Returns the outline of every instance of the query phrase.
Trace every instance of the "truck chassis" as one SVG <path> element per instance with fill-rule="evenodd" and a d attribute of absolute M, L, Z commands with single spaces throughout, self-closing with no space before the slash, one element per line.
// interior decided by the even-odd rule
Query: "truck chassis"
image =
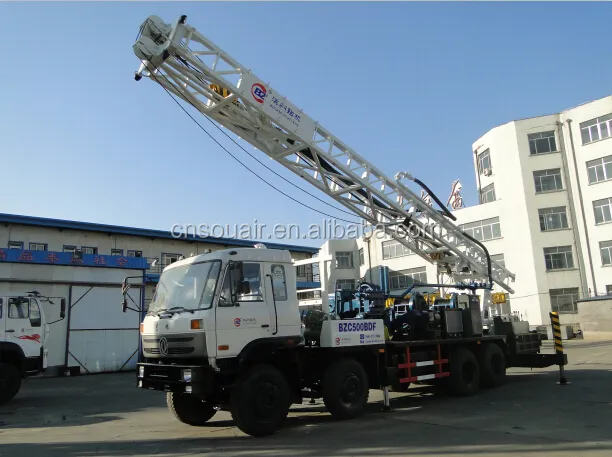
<path fill-rule="evenodd" d="M 168 407 L 177 419 L 189 425 L 200 426 L 208 422 L 218 410 L 229 411 L 239 429 L 252 436 L 264 436 L 273 433 L 280 428 L 289 411 L 291 404 L 301 404 L 308 399 L 322 398 L 327 410 L 338 420 L 351 419 L 360 415 L 369 398 L 369 389 L 375 389 L 384 391 L 384 408 L 390 408 L 389 391 L 405 392 L 411 383 L 434 384 L 438 390 L 456 396 L 472 396 L 481 388 L 494 388 L 505 384 L 506 368 L 515 367 L 541 368 L 567 364 L 567 355 L 540 353 L 541 342 L 539 334 L 489 335 L 421 341 L 387 341 L 383 344 L 365 346 L 332 348 L 298 345 L 292 340 L 263 343 L 243 356 L 229 361 L 218 360 L 217 370 L 202 361 L 176 363 L 165 360 L 164 364 L 143 362 L 138 364 L 138 387 L 167 393 Z"/>

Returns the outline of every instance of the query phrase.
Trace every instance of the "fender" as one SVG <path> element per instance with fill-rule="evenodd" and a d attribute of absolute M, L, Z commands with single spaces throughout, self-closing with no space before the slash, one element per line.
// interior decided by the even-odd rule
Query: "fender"
<path fill-rule="evenodd" d="M 25 359 L 25 355 L 22 348 L 18 345 L 14 343 L 8 342 L 0 342 L 0 353 L 1 353 L 5 354 L 10 353 L 14 354 L 21 360 Z"/>
<path fill-rule="evenodd" d="M 15 365 L 23 375 L 24 365 L 26 359 L 25 355 L 21 347 L 14 343 L 4 342 L 0 342 L 0 361 Z"/>
<path fill-rule="evenodd" d="M 265 348 L 268 353 L 276 349 L 292 349 L 296 347 L 300 341 L 301 337 L 297 336 L 291 337 L 277 337 L 263 338 L 251 341 L 245 346 L 237 356 L 238 364 L 242 365 L 252 357 L 257 352 L 263 348 Z"/>

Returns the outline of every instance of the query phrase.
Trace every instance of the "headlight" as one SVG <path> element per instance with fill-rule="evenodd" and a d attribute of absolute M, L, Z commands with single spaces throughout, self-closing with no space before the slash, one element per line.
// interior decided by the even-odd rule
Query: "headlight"
<path fill-rule="evenodd" d="M 192 374 L 190 369 L 185 369 L 183 370 L 182 371 L 182 377 L 184 382 L 191 382 Z"/>
<path fill-rule="evenodd" d="M 144 377 L 144 366 L 140 366 L 139 369 L 138 376 L 140 377 Z"/>

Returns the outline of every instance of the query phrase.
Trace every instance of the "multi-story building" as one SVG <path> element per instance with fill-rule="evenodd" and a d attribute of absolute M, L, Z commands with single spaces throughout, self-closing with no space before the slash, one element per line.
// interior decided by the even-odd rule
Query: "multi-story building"
<path fill-rule="evenodd" d="M 503 264 L 516 275 L 516 282 L 512 284 L 515 293 L 507 297 L 504 313 L 510 308 L 534 325 L 547 325 L 549 311 L 560 312 L 563 323 L 580 325 L 576 320 L 576 300 L 590 296 L 612 294 L 612 95 L 556 114 L 513 121 L 493 128 L 473 143 L 472 156 L 480 204 L 454 211 L 459 225 L 468 233 L 485 243 L 494 260 Z M 351 265 L 353 270 L 342 270 L 342 279 L 347 281 L 361 278 L 378 283 L 377 265 L 389 266 L 389 282 L 392 290 L 404 290 L 413 280 L 434 282 L 438 280 L 435 267 L 412 253 L 396 241 L 373 237 L 368 240 L 332 241 L 323 246 L 322 251 L 336 257 L 337 263 Z M 352 261 L 345 261 L 352 249 Z"/>

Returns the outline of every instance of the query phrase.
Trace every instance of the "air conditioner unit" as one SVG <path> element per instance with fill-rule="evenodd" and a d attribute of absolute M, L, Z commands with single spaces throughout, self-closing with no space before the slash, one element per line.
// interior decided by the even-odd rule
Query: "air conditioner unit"
<path fill-rule="evenodd" d="M 483 170 L 483 174 L 486 176 L 491 176 L 492 174 L 492 169 L 490 168 L 486 168 Z"/>

